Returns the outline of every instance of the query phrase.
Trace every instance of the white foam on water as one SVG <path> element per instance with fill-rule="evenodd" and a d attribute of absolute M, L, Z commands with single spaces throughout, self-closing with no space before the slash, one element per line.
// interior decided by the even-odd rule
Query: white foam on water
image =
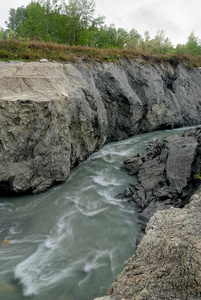
<path fill-rule="evenodd" d="M 104 176 L 95 176 L 93 180 L 93 182 L 101 186 L 107 187 L 108 186 L 119 186 L 119 185 L 118 181 L 112 180 L 112 179 L 108 181 L 107 180 L 102 177 Z"/>
<path fill-rule="evenodd" d="M 110 163 L 114 163 L 116 160 L 120 160 L 124 157 L 128 156 L 130 152 L 130 150 L 129 149 L 125 149 L 124 142 L 116 142 L 112 143 L 108 144 L 110 145 L 105 145 L 102 149 L 95 153 L 90 156 L 87 161 L 86 161 L 81 164 L 85 164 L 92 160 L 99 159 L 101 159 L 105 161 Z M 132 143 L 131 141 L 126 144 Z"/>
<path fill-rule="evenodd" d="M 108 249 L 104 250 L 95 250 L 95 249 L 91 251 L 86 258 L 85 265 L 84 263 L 83 269 L 86 274 L 87 272 L 87 275 L 83 279 L 78 282 L 78 286 L 80 286 L 86 282 L 90 277 L 91 276 L 93 271 L 98 269 L 102 267 L 106 267 L 108 266 L 108 262 L 106 262 L 106 257 L 110 258 L 111 252 L 112 251 Z"/>
<path fill-rule="evenodd" d="M 77 261 L 70 264 L 66 267 L 66 264 L 62 264 L 65 255 L 64 250 L 62 246 L 63 241 L 67 242 L 67 239 L 73 235 L 73 231 L 70 225 L 70 222 L 66 223 L 66 218 L 73 213 L 64 215 L 60 218 L 57 224 L 52 230 L 49 235 L 38 248 L 35 252 L 26 259 L 17 265 L 14 272 L 15 278 L 20 280 L 20 282 L 23 286 L 23 294 L 26 296 L 32 295 L 44 290 L 54 287 L 54 285 L 61 281 L 65 278 L 71 276 L 72 272 L 77 269 L 81 262 L 83 263 L 83 261 Z"/>
<path fill-rule="evenodd" d="M 10 239 L 10 243 L 13 244 L 23 244 L 28 243 L 31 244 L 29 243 L 33 244 L 31 243 L 35 244 L 35 243 L 37 244 L 43 242 L 46 237 L 47 236 L 39 235 L 41 236 L 35 235 L 31 235 L 26 237 L 25 237 L 22 239 Z"/>
<path fill-rule="evenodd" d="M 123 209 L 124 211 L 124 206 L 123 202 L 125 202 L 121 199 L 116 198 L 111 196 L 110 194 L 111 193 L 106 190 L 99 190 L 98 193 L 106 203 L 110 203 L 111 204 L 119 207 Z"/>
<path fill-rule="evenodd" d="M 85 201 L 82 196 L 83 195 L 78 195 L 80 196 L 75 197 L 72 199 L 71 200 L 75 203 L 75 207 L 76 211 L 77 211 L 83 215 L 88 217 L 92 217 L 96 216 L 105 211 L 109 208 L 107 207 L 101 207 L 100 204 L 101 204 L 100 201 L 95 200 L 93 196 L 93 195 L 89 197 L 85 197 Z"/>
<path fill-rule="evenodd" d="M 100 209 L 92 211 L 84 211 L 84 209 L 80 208 L 78 204 L 77 207 L 77 208 L 81 214 L 86 215 L 84 216 L 92 217 L 96 216 L 101 213 L 107 210 L 109 208 L 107 207 Z"/>
<path fill-rule="evenodd" d="M 10 228 L 8 234 L 11 235 L 16 235 L 21 233 L 21 231 L 17 231 L 16 228 L 17 230 L 17 226 L 13 226 L 11 227 Z"/>
<path fill-rule="evenodd" d="M 94 257 L 92 259 L 85 263 L 85 264 L 84 268 L 83 268 L 86 273 L 90 272 L 91 270 L 96 269 L 101 266 L 107 265 L 107 264 L 99 262 L 99 260 L 104 258 L 105 256 L 109 256 L 109 251 L 107 250 L 95 250 L 93 254 Z"/>
<path fill-rule="evenodd" d="M 100 171 L 96 171 L 93 177 L 93 182 L 95 185 L 95 186 L 97 185 L 101 187 L 113 187 L 115 191 L 116 189 L 114 188 L 121 186 L 123 183 L 124 185 L 124 177 L 119 176 L 120 169 L 120 166 L 110 166 L 109 164 L 109 166 Z M 119 171 L 116 171 L 117 168 Z"/>
<path fill-rule="evenodd" d="M 67 278 L 72 276 L 73 272 L 79 269 L 80 264 L 83 263 L 83 260 L 77 261 L 72 263 L 67 266 L 69 267 L 64 267 L 59 270 L 51 269 L 51 265 L 49 263 L 49 256 L 48 252 L 46 257 L 44 254 L 44 251 L 40 247 L 37 252 L 21 263 L 16 266 L 15 273 L 15 278 L 20 280 L 20 282 L 23 286 L 23 295 L 28 296 L 35 295 L 42 291 L 44 291 L 54 287 L 60 282 Z M 50 268 L 44 269 L 49 266 Z M 40 259 L 42 254 L 42 260 Z"/>
<path fill-rule="evenodd" d="M 115 273 L 117 263 L 115 258 L 116 256 L 116 254 L 114 253 L 118 252 L 119 249 L 117 249 L 113 248 L 111 252 L 110 250 L 109 256 L 111 264 L 111 270 L 114 275 L 114 271 Z"/>

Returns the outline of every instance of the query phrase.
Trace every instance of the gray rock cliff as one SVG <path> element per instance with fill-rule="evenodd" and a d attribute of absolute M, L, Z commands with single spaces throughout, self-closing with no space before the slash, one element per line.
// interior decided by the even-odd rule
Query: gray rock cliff
<path fill-rule="evenodd" d="M 175 66 L 149 63 L 142 60 L 129 60 L 125 59 L 117 63 L 108 63 L 86 62 L 60 64 L 56 63 L 0 63 L 0 188 L 1 194 L 33 192 L 40 192 L 52 185 L 65 180 L 68 176 L 70 169 L 102 146 L 106 141 L 120 140 L 137 133 L 163 128 L 179 127 L 185 125 L 193 125 L 201 123 L 201 69 L 191 70 L 182 65 Z"/>

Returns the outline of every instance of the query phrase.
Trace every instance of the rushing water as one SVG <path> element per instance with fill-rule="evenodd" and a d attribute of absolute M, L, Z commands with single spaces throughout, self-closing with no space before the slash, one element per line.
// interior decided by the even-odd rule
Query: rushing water
<path fill-rule="evenodd" d="M 136 178 L 121 170 L 122 160 L 130 155 L 144 150 L 149 142 L 176 133 L 183 132 L 184 129 L 160 131 L 139 135 L 122 142 L 117 142 L 108 144 L 71 172 L 69 179 L 63 184 L 49 190 L 43 194 L 11 198 L 0 197 L 0 299 L 13 300 L 31 299 L 38 300 L 90 300 L 104 294 L 106 290 L 123 268 L 124 261 L 134 253 L 136 240 L 140 230 L 138 219 L 133 206 L 122 200 L 116 199 L 115 195 L 123 191 L 130 182 L 135 182 Z"/>

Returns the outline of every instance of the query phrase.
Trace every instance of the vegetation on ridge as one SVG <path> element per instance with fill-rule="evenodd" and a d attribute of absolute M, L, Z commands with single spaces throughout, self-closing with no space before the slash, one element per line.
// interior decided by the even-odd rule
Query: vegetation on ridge
<path fill-rule="evenodd" d="M 185 62 L 190 68 L 197 67 L 201 67 L 201 56 L 192 56 L 184 54 L 180 54 L 153 55 L 146 53 L 123 49 L 118 49 L 114 48 L 108 49 L 103 49 L 90 47 L 78 46 L 71 46 L 63 44 L 49 43 L 51 42 L 26 41 L 26 42 L 15 40 L 0 40 L 0 60 L 6 60 L 4 61 L 15 60 L 36 61 L 42 58 L 46 58 L 50 61 L 69 61 L 76 62 L 81 59 L 91 61 L 117 61 L 122 58 L 141 58 L 146 61 L 150 61 L 156 63 L 168 62 L 173 65 L 177 65 L 178 63 Z"/>
<path fill-rule="evenodd" d="M 6 22 L 7 29 L 0 29 L 0 59 L 13 59 L 36 60 L 44 57 L 51 60 L 61 61 L 72 60 L 74 61 L 80 58 L 98 60 L 117 60 L 123 57 L 128 57 L 133 58 L 139 56 L 143 56 L 146 60 L 169 61 L 174 64 L 185 60 L 191 67 L 197 67 L 201 66 L 201 42 L 191 31 L 186 44 L 174 47 L 168 38 L 166 38 L 163 30 L 159 30 L 152 40 L 148 32 L 145 32 L 143 38 L 134 28 L 129 32 L 122 28 L 116 29 L 114 25 L 106 26 L 104 23 L 105 17 L 101 16 L 95 17 L 95 4 L 94 0 L 72 0 L 67 4 L 62 0 L 43 0 L 31 1 L 26 7 L 22 6 L 15 9 L 10 9 L 8 22 Z"/>

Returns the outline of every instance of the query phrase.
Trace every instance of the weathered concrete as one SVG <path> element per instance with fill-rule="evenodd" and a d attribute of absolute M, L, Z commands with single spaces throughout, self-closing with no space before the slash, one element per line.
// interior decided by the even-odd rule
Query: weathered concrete
<path fill-rule="evenodd" d="M 123 60 L 117 63 L 104 63 L 86 62 L 61 64 L 57 63 L 0 63 L 0 187 L 1 193 L 16 193 L 39 192 L 56 183 L 66 179 L 72 167 L 100 148 L 107 141 L 120 140 L 136 133 L 162 128 L 178 127 L 185 125 L 193 125 L 201 123 L 201 69 L 189 70 L 185 66 L 157 65 L 140 60 Z"/>

